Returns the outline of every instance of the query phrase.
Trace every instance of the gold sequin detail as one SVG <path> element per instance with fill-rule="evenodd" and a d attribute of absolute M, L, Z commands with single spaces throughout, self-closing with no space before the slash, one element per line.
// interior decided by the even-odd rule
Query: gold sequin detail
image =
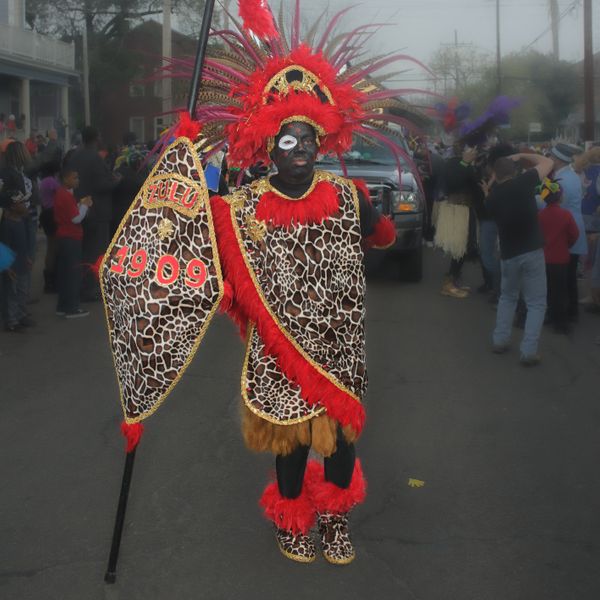
<path fill-rule="evenodd" d="M 246 196 L 243 190 L 237 190 L 232 193 L 223 197 L 223 200 L 236 212 L 242 209 L 246 200 Z"/>
<path fill-rule="evenodd" d="M 163 218 L 161 222 L 159 223 L 158 228 L 158 235 L 161 240 L 165 240 L 165 239 L 170 237 L 174 234 L 175 228 L 173 222 L 167 218 Z"/>
<path fill-rule="evenodd" d="M 254 216 L 248 215 L 245 220 L 247 234 L 254 242 L 258 242 L 262 240 L 265 235 L 267 230 L 266 225 L 264 222 L 257 220 Z"/>
<path fill-rule="evenodd" d="M 319 79 L 314 73 L 299 65 L 291 65 L 281 70 L 268 82 L 263 90 L 263 104 L 267 103 L 269 96 L 274 89 L 278 96 L 286 94 L 293 90 L 316 95 L 315 88 L 318 88 L 327 98 L 331 105 L 335 105 L 332 95 L 328 88 L 321 83 Z M 302 75 L 302 80 L 289 82 L 286 74 L 292 71 L 300 72 Z"/>

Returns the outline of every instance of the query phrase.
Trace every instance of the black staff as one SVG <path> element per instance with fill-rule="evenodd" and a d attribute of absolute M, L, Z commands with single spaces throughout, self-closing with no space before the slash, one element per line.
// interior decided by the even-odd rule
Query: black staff
<path fill-rule="evenodd" d="M 116 580 L 116 570 L 123 528 L 128 498 L 134 463 L 137 447 L 127 453 L 126 458 L 116 516 L 107 571 L 104 578 L 105 583 L 114 584 Z"/>
<path fill-rule="evenodd" d="M 114 528 L 108 566 L 104 579 L 105 583 L 112 584 L 116 582 L 116 570 L 123 529 L 128 498 L 136 451 L 135 446 L 131 451 L 127 453 L 123 475 Z M 188 112 L 193 120 L 195 111 L 201 80 L 202 72 L 214 6 L 214 0 L 206 0 L 201 30 L 200 32 L 194 68 L 190 86 Z"/>

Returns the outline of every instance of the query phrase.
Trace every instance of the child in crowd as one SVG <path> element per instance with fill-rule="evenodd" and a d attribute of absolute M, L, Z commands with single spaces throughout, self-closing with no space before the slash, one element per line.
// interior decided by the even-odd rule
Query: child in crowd
<path fill-rule="evenodd" d="M 54 219 L 54 203 L 56 192 L 60 186 L 59 175 L 61 170 L 59 161 L 53 161 L 44 165 L 40 172 L 40 176 L 41 180 L 39 186 L 42 210 L 39 220 L 41 226 L 44 231 L 47 240 L 44 273 L 44 291 L 47 293 L 54 293 L 57 291 L 56 286 L 56 225 Z"/>
<path fill-rule="evenodd" d="M 569 329 L 567 310 L 568 306 L 568 267 L 570 259 L 569 249 L 577 240 L 579 236 L 579 230 L 573 216 L 568 210 L 561 208 L 562 190 L 559 183 L 546 177 L 541 184 L 540 197 L 547 205 L 539 214 L 539 220 L 545 242 L 544 251 L 546 266 L 548 309 L 547 322 L 551 322 L 558 333 L 568 333 Z"/>
<path fill-rule="evenodd" d="M 81 224 L 92 204 L 92 199 L 88 196 L 84 197 L 78 204 L 73 193 L 79 183 L 78 173 L 73 168 L 65 167 L 61 173 L 61 186 L 57 189 L 54 202 L 54 217 L 56 225 L 57 255 L 56 259 L 58 296 L 56 314 L 68 318 L 85 317 L 90 313 L 80 308 L 80 296 L 82 261 L 82 247 L 83 229 Z"/>

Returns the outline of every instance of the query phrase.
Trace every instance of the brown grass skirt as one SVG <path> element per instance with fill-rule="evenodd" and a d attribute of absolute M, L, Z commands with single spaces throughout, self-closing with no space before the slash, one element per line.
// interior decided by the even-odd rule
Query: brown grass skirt
<path fill-rule="evenodd" d="M 276 455 L 287 455 L 294 451 L 299 445 L 309 446 L 319 454 L 325 457 L 331 456 L 336 451 L 336 443 L 338 423 L 325 414 L 313 418 L 307 421 L 291 425 L 281 425 L 270 422 L 256 415 L 242 402 L 242 431 L 245 442 L 248 448 L 257 452 L 270 452 Z M 358 436 L 350 426 L 346 426 L 341 429 L 348 444 L 355 442 Z"/>

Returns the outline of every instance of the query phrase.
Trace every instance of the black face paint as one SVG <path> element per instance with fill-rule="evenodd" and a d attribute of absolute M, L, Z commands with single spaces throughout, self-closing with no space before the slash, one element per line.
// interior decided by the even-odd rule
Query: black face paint
<path fill-rule="evenodd" d="M 284 125 L 275 140 L 275 146 L 270 156 L 278 170 L 277 180 L 285 184 L 292 185 L 304 184 L 311 181 L 314 173 L 314 166 L 318 151 L 317 138 L 313 127 L 303 122 L 294 122 Z M 290 148 L 290 137 L 297 139 L 296 145 Z"/>

